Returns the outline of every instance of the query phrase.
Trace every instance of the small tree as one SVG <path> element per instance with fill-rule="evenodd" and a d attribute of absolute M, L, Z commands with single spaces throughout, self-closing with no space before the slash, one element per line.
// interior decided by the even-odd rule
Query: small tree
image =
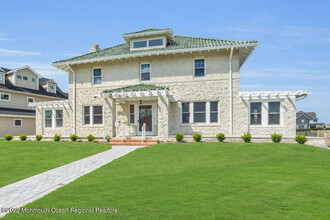
<path fill-rule="evenodd" d="M 202 135 L 198 133 L 194 133 L 193 135 L 193 139 L 197 142 L 200 142 L 202 138 Z"/>
<path fill-rule="evenodd" d="M 223 142 L 225 139 L 225 135 L 222 133 L 220 133 L 216 135 L 216 137 L 219 142 Z"/>
<path fill-rule="evenodd" d="M 245 143 L 250 143 L 251 141 L 251 135 L 248 131 L 247 133 L 243 133 L 245 134 L 240 137 L 244 140 Z"/>
<path fill-rule="evenodd" d="M 89 142 L 93 142 L 95 138 L 95 137 L 91 134 L 87 136 L 87 138 Z"/>
<path fill-rule="evenodd" d="M 61 139 L 61 135 L 57 134 L 56 133 L 53 139 L 55 141 L 60 141 Z"/>
<path fill-rule="evenodd" d="M 275 143 L 280 143 L 282 138 L 282 135 L 280 134 L 275 133 L 271 135 L 271 140 Z"/>
<path fill-rule="evenodd" d="M 181 142 L 183 140 L 184 136 L 184 134 L 182 133 L 178 133 L 177 132 L 176 137 L 177 142 Z"/>
<path fill-rule="evenodd" d="M 8 134 L 5 136 L 5 140 L 10 141 L 13 139 L 13 136 L 9 134 Z"/>
<path fill-rule="evenodd" d="M 27 135 L 23 134 L 22 133 L 19 137 L 21 141 L 26 141 L 27 137 Z"/>
<path fill-rule="evenodd" d="M 303 136 L 297 135 L 294 140 L 299 144 L 304 144 L 308 141 L 307 140 L 306 136 Z"/>
<path fill-rule="evenodd" d="M 36 139 L 37 141 L 41 141 L 43 137 L 42 135 L 36 135 Z"/>
<path fill-rule="evenodd" d="M 70 136 L 71 141 L 75 142 L 78 138 L 78 136 L 74 134 Z"/>

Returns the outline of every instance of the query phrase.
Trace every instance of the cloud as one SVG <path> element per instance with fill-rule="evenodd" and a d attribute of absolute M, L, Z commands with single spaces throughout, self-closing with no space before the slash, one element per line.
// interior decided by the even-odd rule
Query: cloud
<path fill-rule="evenodd" d="M 8 61 L 10 62 L 5 62 L 1 63 L 2 66 L 7 68 L 11 68 L 13 69 L 28 65 L 29 66 L 42 76 L 47 77 L 55 77 L 61 75 L 67 75 L 67 73 L 58 69 L 54 67 L 50 64 L 35 62 L 28 62 L 30 61 L 24 62 L 25 61 L 19 62 L 12 62 Z"/>
<path fill-rule="evenodd" d="M 41 52 L 27 51 L 17 50 L 13 50 L 0 48 L 0 57 L 17 56 L 27 56 L 31 55 L 34 56 L 41 55 Z"/>

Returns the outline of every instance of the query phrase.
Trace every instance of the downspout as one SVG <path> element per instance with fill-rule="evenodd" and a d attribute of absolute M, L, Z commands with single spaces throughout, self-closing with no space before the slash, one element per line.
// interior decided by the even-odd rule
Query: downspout
<path fill-rule="evenodd" d="M 230 100 L 230 136 L 234 135 L 233 134 L 233 96 L 232 79 L 232 58 L 233 52 L 233 48 L 232 46 L 230 50 L 229 63 L 229 84 Z"/>
<path fill-rule="evenodd" d="M 72 71 L 73 75 L 73 134 L 76 134 L 76 74 L 73 70 L 69 65 L 68 63 L 67 65 L 68 69 Z"/>

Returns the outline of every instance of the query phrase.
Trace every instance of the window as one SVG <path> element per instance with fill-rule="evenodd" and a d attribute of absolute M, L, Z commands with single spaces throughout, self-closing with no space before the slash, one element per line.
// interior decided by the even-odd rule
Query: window
<path fill-rule="evenodd" d="M 14 126 L 15 127 L 22 127 L 22 119 L 14 119 L 14 124 L 13 122 Z"/>
<path fill-rule="evenodd" d="M 0 74 L 0 79 L 2 82 L 2 76 L 3 76 L 1 72 Z"/>
<path fill-rule="evenodd" d="M 23 76 L 23 80 L 28 81 L 28 77 L 27 76 Z"/>
<path fill-rule="evenodd" d="M 194 120 L 195 124 L 197 122 L 206 122 L 206 102 L 194 102 Z"/>
<path fill-rule="evenodd" d="M 48 128 L 52 128 L 52 117 L 53 119 L 52 114 L 52 110 L 45 110 L 45 127 Z"/>
<path fill-rule="evenodd" d="M 55 110 L 55 115 L 56 119 L 55 117 L 56 123 L 56 127 L 63 127 L 63 110 Z"/>
<path fill-rule="evenodd" d="M 186 103 L 182 103 L 182 124 L 186 124 L 190 122 L 190 103 L 188 102 L 184 102 Z"/>
<path fill-rule="evenodd" d="M 141 64 L 141 81 L 150 81 L 150 64 Z"/>
<path fill-rule="evenodd" d="M 250 108 L 250 124 L 253 125 L 261 125 L 261 116 L 262 118 L 261 107 L 262 103 L 260 102 L 256 103 L 251 103 Z"/>
<path fill-rule="evenodd" d="M 10 94 L 0 93 L 0 100 L 3 101 L 10 101 Z"/>
<path fill-rule="evenodd" d="M 129 114 L 130 120 L 130 124 L 134 124 L 135 120 L 134 107 L 134 105 L 130 105 L 130 110 Z"/>
<path fill-rule="evenodd" d="M 149 40 L 149 47 L 162 46 L 163 44 L 163 39 L 152 39 L 154 40 Z"/>
<path fill-rule="evenodd" d="M 156 47 L 163 46 L 164 44 L 164 40 L 161 38 L 157 39 L 152 39 L 148 40 L 136 41 L 132 43 L 132 48 L 136 49 L 150 47 Z"/>
<path fill-rule="evenodd" d="M 36 78 L 31 78 L 32 82 L 36 82 Z"/>
<path fill-rule="evenodd" d="M 101 70 L 100 68 L 96 69 L 93 69 L 93 83 L 94 85 L 98 85 L 102 83 Z"/>
<path fill-rule="evenodd" d="M 84 125 L 102 125 L 103 123 L 103 107 L 101 106 L 85 106 L 84 109 Z"/>
<path fill-rule="evenodd" d="M 50 90 L 54 90 L 54 86 L 53 85 L 49 85 Z"/>
<path fill-rule="evenodd" d="M 279 125 L 280 123 L 280 102 L 269 102 L 268 105 L 268 110 L 269 108 L 268 112 L 269 116 L 268 114 L 268 124 L 271 125 Z"/>
<path fill-rule="evenodd" d="M 34 103 L 35 101 L 34 102 L 34 98 L 30 97 L 27 97 L 27 102 L 30 103 Z"/>
<path fill-rule="evenodd" d="M 303 119 L 301 119 L 301 123 L 305 123 L 305 120 Z"/>
<path fill-rule="evenodd" d="M 194 61 L 194 77 L 204 77 L 205 75 L 205 60 L 203 59 L 198 59 Z"/>
<path fill-rule="evenodd" d="M 214 123 L 218 122 L 218 102 L 210 102 L 210 120 L 211 124 L 213 121 Z"/>
<path fill-rule="evenodd" d="M 17 75 L 17 79 L 21 79 L 22 81 L 22 75 Z"/>

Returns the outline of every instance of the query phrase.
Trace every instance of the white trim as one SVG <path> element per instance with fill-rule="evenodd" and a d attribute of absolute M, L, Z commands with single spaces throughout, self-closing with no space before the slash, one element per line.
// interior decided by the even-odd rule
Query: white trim
<path fill-rule="evenodd" d="M 3 75 L 4 74 L 0 73 L 0 81 L 2 81 Z"/>
<path fill-rule="evenodd" d="M 140 57 L 146 56 L 159 55 L 175 54 L 178 53 L 206 51 L 214 50 L 227 49 L 228 49 L 234 46 L 232 45 L 227 45 L 223 46 L 208 47 L 198 48 L 193 48 L 181 49 L 173 50 L 153 51 L 149 51 L 141 53 L 129 54 L 111 56 L 107 57 L 90 59 L 77 61 L 65 61 L 51 64 L 55 67 L 61 68 L 63 68 L 68 64 L 84 64 L 88 63 L 97 62 L 120 59 L 124 59 Z M 235 48 L 255 47 L 259 44 L 257 43 L 246 43 L 248 44 L 235 45 Z"/>
<path fill-rule="evenodd" d="M 206 58 L 205 56 L 203 57 L 197 57 L 193 59 L 193 76 L 194 80 L 195 78 L 198 79 L 202 78 L 206 78 L 207 73 L 206 72 Z M 198 60 L 204 60 L 204 76 L 197 76 L 196 78 L 195 71 L 195 61 Z"/>
<path fill-rule="evenodd" d="M 11 118 L 20 116 L 18 117 L 22 118 L 35 118 L 35 116 L 28 116 L 18 115 L 14 115 L 0 114 L 0 117 L 10 117 Z"/>
<path fill-rule="evenodd" d="M 266 128 L 273 127 L 283 127 L 284 125 L 284 119 L 283 121 L 284 115 L 284 109 L 283 100 L 279 99 L 273 99 L 271 100 L 252 100 L 249 102 L 248 113 L 249 111 L 248 119 L 248 123 L 249 127 L 255 128 L 262 127 L 268 127 Z M 269 102 L 280 102 L 280 124 L 269 124 Z M 261 103 L 261 124 L 251 124 L 251 103 Z"/>
<path fill-rule="evenodd" d="M 35 101 L 34 97 L 27 97 L 27 103 L 34 103 Z M 33 102 L 29 102 L 29 99 L 33 99 Z"/>
<path fill-rule="evenodd" d="M 13 127 L 23 127 L 23 120 L 21 119 L 17 119 L 13 119 Z M 21 121 L 21 125 L 20 126 L 16 126 L 15 123 L 16 120 L 19 121 Z"/>
<path fill-rule="evenodd" d="M 5 89 L 1 88 L 0 90 L 2 91 L 6 91 L 7 93 L 7 91 L 13 93 L 25 94 L 25 95 L 27 94 L 40 97 L 46 97 L 50 98 L 55 99 L 63 100 L 63 98 L 55 97 L 46 95 L 42 95 L 28 92 L 22 92 L 13 90 Z"/>
<path fill-rule="evenodd" d="M 217 100 L 206 101 L 202 100 L 204 101 L 183 101 L 181 104 L 180 109 L 181 107 L 180 125 L 184 126 L 187 125 L 191 126 L 194 125 L 214 125 L 216 126 L 220 124 L 220 119 L 219 114 L 220 116 L 219 101 Z M 194 122 L 194 103 L 196 103 L 197 102 L 205 102 L 205 122 Z M 211 115 L 211 102 L 217 102 L 218 104 L 218 108 L 217 115 L 218 117 L 217 122 L 211 122 L 210 117 L 211 119 L 210 113 Z M 183 112 L 182 103 L 189 103 L 189 122 L 187 123 L 182 123 L 182 114 Z"/>
<path fill-rule="evenodd" d="M 52 108 L 60 108 L 69 106 L 69 104 L 68 100 L 64 100 L 60 101 L 51 101 L 39 102 L 29 103 L 28 106 L 31 107 L 35 107 Z"/>
<path fill-rule="evenodd" d="M 139 50 L 152 49 L 162 48 L 166 47 L 167 42 L 166 41 L 166 37 L 164 36 L 160 36 L 158 37 L 154 37 L 150 38 L 150 37 L 138 39 L 136 40 L 131 40 L 130 43 L 130 51 L 135 51 Z M 149 46 L 149 41 L 152 40 L 156 40 L 158 39 L 162 39 L 163 41 L 163 45 L 159 46 Z M 143 42 L 141 41 L 145 41 L 147 42 L 147 46 L 145 47 L 137 48 L 133 48 L 133 44 L 136 42 Z"/>
<path fill-rule="evenodd" d="M 265 100 L 276 99 L 293 98 L 297 98 L 309 95 L 311 92 L 299 90 L 297 91 L 261 91 L 243 92 L 239 92 L 239 95 L 241 99 L 246 100 Z"/>
<path fill-rule="evenodd" d="M 16 72 L 23 69 L 28 69 L 34 73 L 38 78 L 42 78 L 38 73 L 29 66 L 27 65 L 28 66 L 19 67 L 21 68 L 14 69 L 4 74 L 16 73 L 14 72 Z"/>
<path fill-rule="evenodd" d="M 11 94 L 7 93 L 1 93 L 0 91 L 0 101 L 4 101 L 8 102 L 11 101 Z M 2 99 L 1 100 L 1 95 L 8 95 L 9 97 L 9 99 L 8 100 Z"/>
<path fill-rule="evenodd" d="M 51 109 L 43 109 L 43 128 L 46 129 L 61 129 L 63 128 L 64 120 L 64 112 L 63 108 L 53 108 Z M 56 111 L 58 110 L 62 110 L 62 126 L 60 127 L 57 126 L 56 117 Z M 46 111 L 51 111 L 52 119 L 51 117 L 52 123 L 51 127 L 46 127 L 46 117 L 45 117 L 46 115 Z"/>
<path fill-rule="evenodd" d="M 173 38 L 173 32 L 172 28 L 167 28 L 169 29 L 154 31 L 143 32 L 137 33 L 131 33 L 123 34 L 122 36 L 127 42 L 131 40 L 130 39 L 134 38 L 143 37 L 159 35 L 161 35 L 165 34 L 167 37 L 172 38 Z"/>
<path fill-rule="evenodd" d="M 232 81 L 233 77 L 232 70 L 232 59 L 233 51 L 233 47 L 230 48 L 229 62 L 228 60 L 229 70 L 229 86 L 230 104 L 230 134 L 232 137 L 233 133 L 233 88 Z"/>
<path fill-rule="evenodd" d="M 92 73 L 91 77 L 92 75 L 92 80 L 91 85 L 94 86 L 101 86 L 103 82 L 102 77 L 103 79 L 102 74 L 102 67 L 100 66 L 96 66 L 92 68 Z M 99 84 L 94 84 L 94 70 L 96 69 L 100 69 L 101 71 L 101 77 L 100 75 L 101 79 L 101 83 Z"/>
<path fill-rule="evenodd" d="M 82 126 L 87 127 L 100 127 L 104 126 L 104 106 L 102 105 L 83 105 L 82 108 L 83 108 L 82 110 L 83 118 L 82 122 Z M 94 111 L 93 107 L 102 107 L 102 124 L 94 124 L 94 120 L 93 116 L 94 112 L 92 111 Z M 85 107 L 89 107 L 90 109 L 90 122 L 89 124 L 85 124 L 85 114 L 84 109 Z"/>
<path fill-rule="evenodd" d="M 140 64 L 140 82 L 150 82 L 151 80 L 151 66 L 151 62 L 143 62 L 141 63 Z M 142 80 L 142 65 L 147 65 L 145 64 L 149 64 L 149 76 L 150 74 L 149 78 L 150 78 L 149 80 Z"/>

